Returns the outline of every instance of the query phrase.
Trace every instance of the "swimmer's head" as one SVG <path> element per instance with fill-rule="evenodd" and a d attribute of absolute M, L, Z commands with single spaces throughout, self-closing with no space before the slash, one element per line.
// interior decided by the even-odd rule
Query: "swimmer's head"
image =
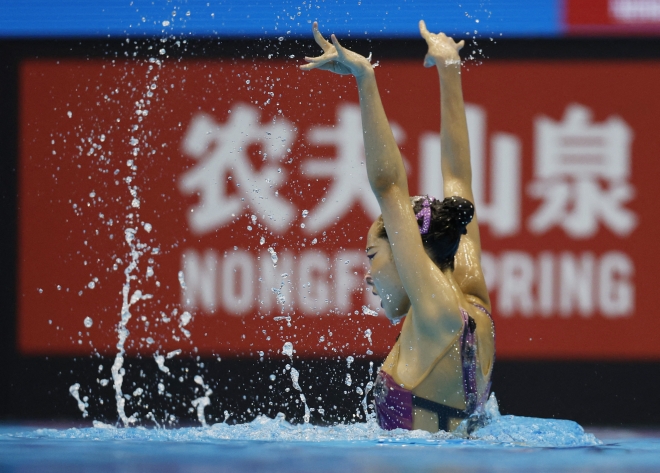
<path fill-rule="evenodd" d="M 461 236 L 467 232 L 466 227 L 473 218 L 474 208 L 471 202 L 460 197 L 450 197 L 441 202 L 429 196 L 417 196 L 410 199 L 417 219 L 424 247 L 428 255 L 441 270 L 454 270 L 454 257 L 458 248 Z M 410 301 L 397 270 L 381 215 L 372 225 L 367 236 L 367 254 L 370 264 L 370 269 L 366 276 L 366 283 L 370 286 L 373 293 L 381 298 L 381 304 L 388 318 L 394 322 L 406 315 L 410 307 Z"/>
<path fill-rule="evenodd" d="M 369 260 L 369 271 L 364 279 L 370 288 L 373 294 L 379 296 L 381 300 L 381 305 L 386 315 L 392 322 L 396 322 L 406 315 L 410 308 L 410 301 L 399 275 L 395 264 L 389 241 L 379 236 L 382 228 L 382 219 L 378 219 L 372 225 L 367 236 L 367 256 Z"/>
<path fill-rule="evenodd" d="M 461 235 L 467 234 L 467 225 L 472 221 L 474 214 L 474 207 L 471 202 L 461 197 L 455 196 L 448 197 L 441 201 L 429 196 L 416 196 L 411 198 L 414 213 L 417 217 L 424 247 L 428 255 L 442 271 L 454 269 L 454 257 L 458 249 Z M 388 239 L 381 215 L 377 221 L 379 226 L 378 237 Z"/>

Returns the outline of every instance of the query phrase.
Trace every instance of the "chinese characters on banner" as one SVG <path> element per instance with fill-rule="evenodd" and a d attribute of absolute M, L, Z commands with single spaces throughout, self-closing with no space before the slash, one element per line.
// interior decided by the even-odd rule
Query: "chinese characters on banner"
<path fill-rule="evenodd" d="M 398 330 L 374 315 L 380 303 L 364 286 L 366 231 L 379 212 L 366 177 L 359 105 L 353 80 L 319 72 L 299 73 L 294 62 L 209 60 L 169 63 L 38 61 L 24 63 L 21 73 L 21 144 L 19 346 L 23 354 L 113 353 L 125 266 L 130 262 L 122 236 L 130 226 L 145 249 L 131 286 L 153 296 L 136 304 L 126 351 L 147 354 L 180 349 L 198 355 L 255 356 L 278 353 L 286 340 L 293 343 L 298 356 L 385 356 Z M 482 231 L 483 265 L 493 304 L 499 358 L 659 358 L 660 347 L 638 334 L 660 328 L 651 299 L 654 269 L 660 261 L 653 237 L 658 228 L 654 203 L 660 194 L 656 184 L 658 136 L 653 127 L 660 117 L 660 98 L 648 93 L 660 79 L 660 67 L 647 64 L 498 62 L 465 68 L 463 75 L 477 211 Z M 416 61 L 391 61 L 376 69 L 385 108 L 408 172 L 411 192 L 442 196 L 437 75 Z"/>

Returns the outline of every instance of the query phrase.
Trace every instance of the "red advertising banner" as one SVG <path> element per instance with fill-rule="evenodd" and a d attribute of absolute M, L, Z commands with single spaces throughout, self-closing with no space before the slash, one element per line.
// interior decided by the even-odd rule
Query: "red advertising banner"
<path fill-rule="evenodd" d="M 206 356 L 269 356 L 280 352 L 287 341 L 300 357 L 385 356 L 399 330 L 375 315 L 380 303 L 364 287 L 366 231 L 379 212 L 366 178 L 360 116 L 354 79 L 320 72 L 299 73 L 296 61 L 202 60 L 150 61 L 29 61 L 22 64 L 20 82 L 20 237 L 18 347 L 24 355 L 116 353 L 119 326 L 128 354 L 196 354 Z M 648 334 L 660 329 L 653 297 L 659 252 L 654 239 L 660 230 L 656 205 L 658 198 L 660 97 L 653 92 L 660 81 L 660 64 L 637 62 L 520 62 L 468 65 L 463 74 L 473 164 L 475 197 L 482 233 L 484 271 L 492 297 L 499 359 L 660 359 L 660 345 Z M 406 163 L 412 192 L 442 196 L 442 182 L 439 160 L 439 97 L 437 73 L 423 68 L 420 61 L 387 61 L 376 69 L 383 102 Z"/>
<path fill-rule="evenodd" d="M 618 34 L 651 35 L 660 35 L 660 0 L 564 0 L 564 24 L 569 34 L 588 35 Z"/>

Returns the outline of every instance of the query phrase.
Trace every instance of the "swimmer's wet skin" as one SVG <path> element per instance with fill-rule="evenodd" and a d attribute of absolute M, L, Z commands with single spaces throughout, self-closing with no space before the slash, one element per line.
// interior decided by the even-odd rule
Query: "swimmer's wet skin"
<path fill-rule="evenodd" d="M 441 161 L 445 199 L 441 201 L 429 196 L 410 198 L 405 168 L 379 96 L 374 70 L 368 59 L 343 47 L 333 34 L 328 42 L 319 32 L 317 22 L 313 26 L 313 36 L 324 53 L 318 57 L 306 57 L 302 70 L 318 69 L 356 77 L 360 101 L 368 179 L 382 213 L 369 229 L 366 249 L 371 268 L 366 280 L 373 293 L 380 296 L 385 314 L 394 323 L 404 319 L 400 335 L 380 371 L 375 387 L 376 410 L 380 426 L 385 429 L 412 429 L 457 431 L 467 435 L 485 423 L 484 405 L 490 391 L 490 382 L 494 358 L 494 328 L 490 313 L 490 301 L 481 267 L 481 248 L 478 224 L 474 212 L 468 134 L 462 91 L 460 50 L 465 42 L 457 43 L 442 33 L 434 34 L 428 31 L 424 22 L 420 21 L 420 33 L 429 46 L 423 66 L 436 68 L 440 78 L 441 112 Z"/>

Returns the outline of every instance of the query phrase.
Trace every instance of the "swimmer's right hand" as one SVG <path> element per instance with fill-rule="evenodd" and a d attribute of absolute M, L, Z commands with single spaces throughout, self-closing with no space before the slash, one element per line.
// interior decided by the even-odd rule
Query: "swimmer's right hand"
<path fill-rule="evenodd" d="M 316 41 L 323 50 L 323 55 L 316 57 L 304 57 L 308 64 L 301 65 L 300 69 L 306 71 L 317 69 L 326 70 L 343 75 L 351 74 L 356 77 L 360 77 L 366 74 L 373 74 L 373 69 L 368 59 L 341 46 L 333 33 L 331 37 L 332 42 L 327 41 L 321 34 L 318 29 L 318 23 L 314 21 L 313 28 L 313 33 Z"/>

